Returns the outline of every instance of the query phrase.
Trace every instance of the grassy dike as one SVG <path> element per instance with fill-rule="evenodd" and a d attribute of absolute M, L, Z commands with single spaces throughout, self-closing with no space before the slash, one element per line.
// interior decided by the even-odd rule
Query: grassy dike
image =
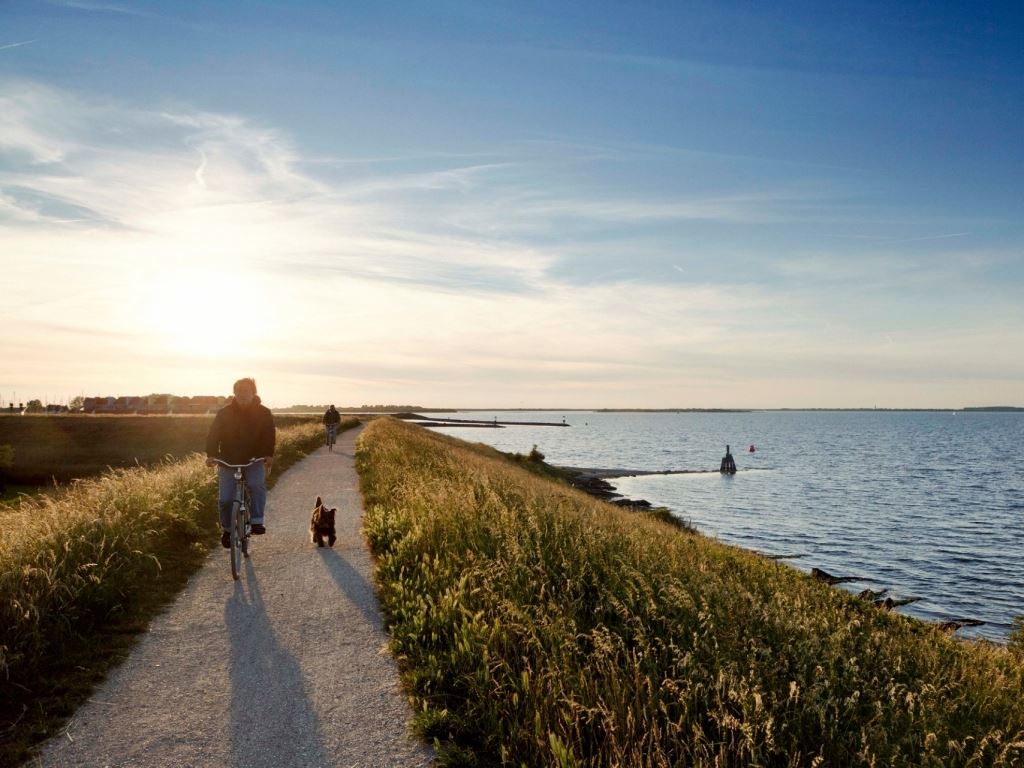
<path fill-rule="evenodd" d="M 125 415 L 0 415 L 0 445 L 10 445 L 14 452 L 12 465 L 2 473 L 9 484 L 52 486 L 54 480 L 61 483 L 102 474 L 109 469 L 156 465 L 169 459 L 182 459 L 192 454 L 198 446 L 202 447 L 214 417 L 210 415 L 133 416 Z M 275 425 L 280 429 L 303 423 L 320 422 L 317 417 L 274 414 Z"/>
<path fill-rule="evenodd" d="M 813 580 L 790 567 L 600 502 L 555 481 L 538 477 L 503 459 L 499 453 L 389 419 L 372 422 L 360 438 L 356 460 L 367 505 L 365 528 L 376 557 L 380 598 L 406 685 L 418 704 L 417 727 L 440 747 L 441 765 L 630 766 L 1024 766 L 1024 657 L 1015 643 L 1010 648 L 955 640 L 918 621 L 882 611 Z"/>
<path fill-rule="evenodd" d="M 3 513 L 0 531 L 0 765 L 16 765 L 27 757 L 30 746 L 48 735 L 80 704 L 113 663 L 120 659 L 156 613 L 166 606 L 203 562 L 210 547 L 219 545 L 215 478 L 201 454 L 152 468 L 116 469 L 98 478 L 78 481 L 55 493 L 22 500 L 14 509 Z M 323 430 L 318 423 L 279 428 L 272 482 L 287 468 L 323 443 Z M 359 422 L 349 418 L 340 427 L 346 430 Z"/>

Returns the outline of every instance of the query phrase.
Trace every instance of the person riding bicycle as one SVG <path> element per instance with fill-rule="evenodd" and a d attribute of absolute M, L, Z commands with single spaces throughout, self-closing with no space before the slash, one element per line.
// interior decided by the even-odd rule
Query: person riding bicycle
<path fill-rule="evenodd" d="M 327 445 L 331 445 L 336 434 L 337 427 L 341 420 L 340 414 L 336 409 L 334 404 L 331 404 L 323 417 L 322 421 L 325 426 Z"/>
<path fill-rule="evenodd" d="M 255 458 L 263 458 L 262 462 L 252 464 L 243 470 L 251 495 L 251 533 L 257 535 L 265 533 L 264 516 L 267 495 L 266 476 L 272 467 L 276 436 L 276 431 L 271 411 L 260 403 L 254 378 L 242 378 L 233 384 L 234 397 L 216 415 L 208 434 L 206 447 L 207 465 L 214 466 L 219 459 L 231 464 L 245 464 Z M 219 508 L 222 531 L 221 543 L 226 548 L 230 547 L 231 513 L 235 487 L 234 471 L 218 464 Z"/>

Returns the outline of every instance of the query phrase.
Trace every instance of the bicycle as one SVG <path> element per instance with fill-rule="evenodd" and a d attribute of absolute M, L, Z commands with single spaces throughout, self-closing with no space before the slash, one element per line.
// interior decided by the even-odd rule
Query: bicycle
<path fill-rule="evenodd" d="M 326 427 L 326 444 L 330 452 L 333 452 L 333 448 L 336 441 L 336 434 L 337 428 L 335 424 L 328 424 Z"/>
<path fill-rule="evenodd" d="M 240 580 L 242 557 L 250 558 L 249 545 L 251 534 L 251 500 L 250 493 L 243 469 L 263 461 L 262 457 L 243 464 L 231 464 L 220 459 L 212 459 L 215 463 L 234 470 L 234 478 L 236 485 L 230 520 L 230 555 L 232 576 L 234 580 Z"/>

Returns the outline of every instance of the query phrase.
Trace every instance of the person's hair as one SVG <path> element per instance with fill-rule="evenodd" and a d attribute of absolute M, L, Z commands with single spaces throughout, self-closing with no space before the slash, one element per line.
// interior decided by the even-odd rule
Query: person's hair
<path fill-rule="evenodd" d="M 247 386 L 251 387 L 254 393 L 257 393 L 256 381 L 252 378 L 243 378 L 236 381 L 233 386 L 233 392 L 237 394 L 240 387 Z"/>

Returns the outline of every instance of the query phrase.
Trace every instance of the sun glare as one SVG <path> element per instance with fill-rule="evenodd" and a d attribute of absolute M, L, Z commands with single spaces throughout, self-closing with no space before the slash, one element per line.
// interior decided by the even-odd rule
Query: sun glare
<path fill-rule="evenodd" d="M 267 312 L 267 289 L 260 279 L 243 271 L 189 269 L 169 271 L 156 276 L 152 285 L 150 300 L 145 310 L 148 328 L 156 345 L 169 354 L 189 355 L 212 358 L 232 358 L 251 353 L 269 328 Z"/>

